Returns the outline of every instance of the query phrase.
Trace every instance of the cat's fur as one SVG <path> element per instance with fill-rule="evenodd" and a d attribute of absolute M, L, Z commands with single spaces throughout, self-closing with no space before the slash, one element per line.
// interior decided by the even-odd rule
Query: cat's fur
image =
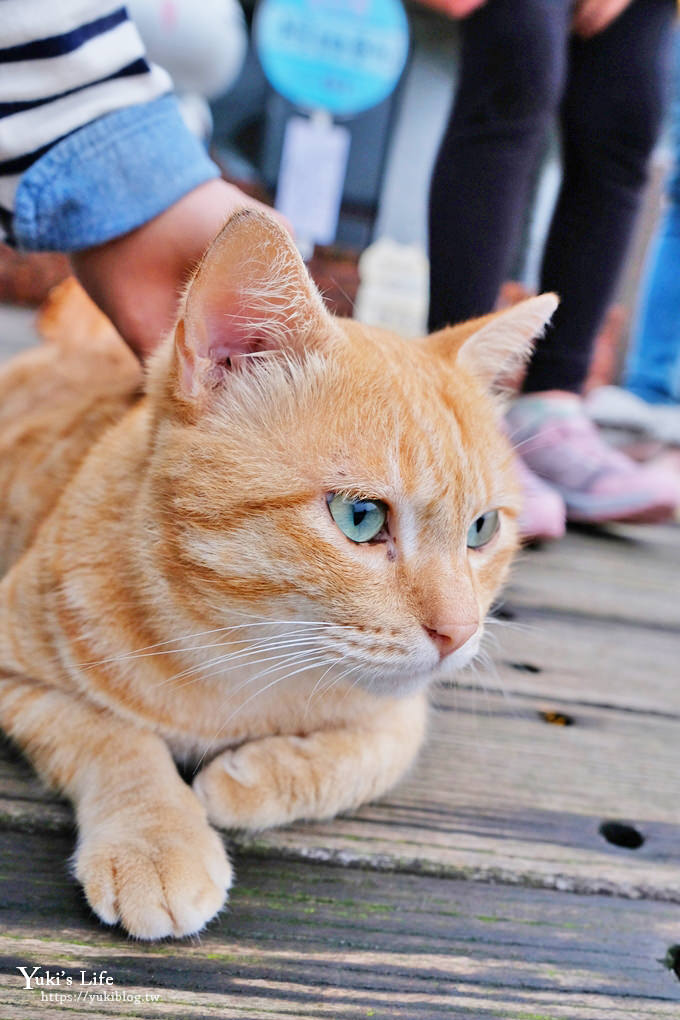
<path fill-rule="evenodd" d="M 508 441 L 500 434 L 492 390 L 497 377 L 524 357 L 557 303 L 549 294 L 511 310 L 416 342 L 328 315 L 289 238 L 268 216 L 243 212 L 232 218 L 204 258 L 183 300 L 178 325 L 152 358 L 142 393 L 142 371 L 106 322 L 71 283 L 42 318 L 48 341 L 0 370 L 0 704 L 0 723 L 50 785 L 72 799 L 80 827 L 74 869 L 96 914 L 143 939 L 196 932 L 222 907 L 231 878 L 222 841 L 210 824 L 256 829 L 301 818 L 326 818 L 385 792 L 409 769 L 424 738 L 428 680 L 467 662 L 476 652 L 484 618 L 516 548 L 518 501 Z M 354 544 L 339 530 L 328 510 L 327 493 L 382 499 L 389 507 L 389 535 L 375 544 Z M 474 518 L 495 507 L 501 510 L 501 528 L 486 548 L 468 550 L 465 537 Z M 172 757 L 201 763 L 192 788 L 180 778 Z"/>

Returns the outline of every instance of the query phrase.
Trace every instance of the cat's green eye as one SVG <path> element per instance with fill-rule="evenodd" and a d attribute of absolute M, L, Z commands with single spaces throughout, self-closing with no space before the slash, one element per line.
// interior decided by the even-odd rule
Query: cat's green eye
<path fill-rule="evenodd" d="M 480 516 L 473 522 L 468 531 L 467 538 L 467 544 L 468 548 L 478 549 L 487 544 L 497 532 L 500 522 L 498 510 L 492 510 Z"/>
<path fill-rule="evenodd" d="M 335 494 L 328 497 L 329 510 L 333 519 L 341 531 L 352 541 L 356 543 L 364 543 L 370 541 L 378 535 L 386 523 L 388 508 L 382 501 L 365 499 L 359 500 L 349 500 L 340 494 Z"/>

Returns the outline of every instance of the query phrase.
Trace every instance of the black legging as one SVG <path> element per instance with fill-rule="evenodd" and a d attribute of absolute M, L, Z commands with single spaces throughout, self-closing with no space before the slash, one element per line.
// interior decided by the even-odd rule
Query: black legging
<path fill-rule="evenodd" d="M 543 258 L 540 288 L 557 292 L 562 300 L 547 338 L 538 344 L 524 383 L 525 393 L 558 388 L 578 392 L 586 376 L 592 343 L 614 289 L 629 240 L 646 175 L 646 164 L 658 131 L 665 100 L 670 35 L 675 9 L 674 0 L 636 0 L 605 30 L 588 41 L 570 35 L 571 0 L 490 0 L 461 24 L 463 45 L 460 81 L 450 119 L 435 164 L 430 195 L 431 329 L 490 311 L 518 245 L 536 166 L 552 118 L 559 112 L 563 155 L 563 179 Z"/>

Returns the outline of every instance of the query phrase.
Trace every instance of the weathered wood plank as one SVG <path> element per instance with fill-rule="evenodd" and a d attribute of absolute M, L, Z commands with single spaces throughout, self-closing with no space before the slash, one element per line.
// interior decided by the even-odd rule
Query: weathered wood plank
<path fill-rule="evenodd" d="M 680 716 L 680 632 L 648 628 L 549 611 L 516 606 L 515 620 L 490 624 L 486 647 L 494 660 L 491 665 L 460 677 L 460 682 L 485 685 L 513 694 L 544 697 L 557 707 L 564 701 L 565 711 L 570 712 L 569 702 L 615 707 L 674 716 Z"/>
<path fill-rule="evenodd" d="M 381 869 L 423 872 L 587 892 L 610 892 L 629 897 L 645 896 L 680 902 L 680 815 L 677 804 L 677 776 L 680 772 L 680 719 L 579 705 L 572 726 L 548 726 L 539 715 L 545 701 L 469 691 L 439 690 L 427 747 L 412 775 L 381 802 L 330 823 L 309 823 L 235 839 L 237 844 L 261 855 L 285 855 Z M 3 768 L 1 781 L 8 789 L 0 808 L 4 824 L 32 831 L 39 831 L 45 796 L 28 768 L 14 765 L 9 773 Z M 646 841 L 633 851 L 609 844 L 599 832 L 601 822 L 615 818 L 635 825 Z M 51 800 L 46 828 L 70 826 L 69 812 Z"/>
<path fill-rule="evenodd" d="M 0 936 L 0 1016 L 44 1017 L 40 994 L 25 991 L 17 966 L 38 966 L 79 978 L 79 970 L 109 972 L 119 992 L 160 994 L 160 1002 L 126 1010 L 121 1003 L 64 1006 L 73 1017 L 114 1015 L 194 1017 L 198 1016 L 397 1017 L 420 1020 L 448 1017 L 577 1017 L 581 1018 L 677 1016 L 680 982 L 659 962 L 678 935 L 678 914 L 675 905 L 563 894 L 408 875 L 391 876 L 293 863 L 237 859 L 238 880 L 228 909 L 199 940 L 153 945 L 134 943 L 92 921 L 62 862 L 69 842 L 60 836 L 50 845 L 40 838 L 0 835 L 0 899 L 4 934 Z M 26 878 L 20 857 L 28 856 L 34 867 Z"/>
<path fill-rule="evenodd" d="M 680 631 L 680 530 L 677 525 L 650 527 L 612 526 L 605 529 L 571 530 L 562 541 L 524 552 L 515 566 L 514 578 L 507 592 L 510 604 L 572 613 L 578 616 L 628 622 L 635 627 L 643 625 Z"/>
<path fill-rule="evenodd" d="M 329 825 L 301 825 L 259 836 L 256 845 L 260 853 L 269 850 L 376 867 L 391 867 L 584 891 L 609 891 L 628 896 L 652 896 L 680 901 L 680 831 L 675 778 L 680 767 L 680 732 L 677 721 L 582 707 L 572 727 L 546 726 L 528 699 L 519 710 L 512 700 L 453 691 L 441 696 L 442 711 L 434 722 L 428 748 L 414 774 L 382 803 L 364 807 L 352 818 L 342 818 Z M 598 832 L 602 821 L 613 818 L 632 822 L 645 837 L 644 845 L 633 851 L 610 845 Z"/>

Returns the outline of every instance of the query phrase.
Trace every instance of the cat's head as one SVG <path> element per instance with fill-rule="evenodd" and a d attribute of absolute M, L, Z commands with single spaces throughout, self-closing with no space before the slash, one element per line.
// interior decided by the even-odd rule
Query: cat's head
<path fill-rule="evenodd" d="M 177 601 L 207 627 L 252 620 L 288 621 L 316 652 L 314 662 L 348 670 L 348 677 L 376 690 L 398 693 L 470 661 L 477 651 L 485 617 L 517 549 L 519 501 L 509 443 L 499 430 L 498 380 L 522 362 L 557 304 L 553 295 L 542 295 L 502 313 L 416 341 L 329 315 L 288 235 L 267 215 L 243 211 L 231 219 L 206 254 L 186 292 L 174 338 L 159 353 L 151 367 L 149 388 L 155 416 L 155 446 L 152 467 L 159 562 Z"/>

